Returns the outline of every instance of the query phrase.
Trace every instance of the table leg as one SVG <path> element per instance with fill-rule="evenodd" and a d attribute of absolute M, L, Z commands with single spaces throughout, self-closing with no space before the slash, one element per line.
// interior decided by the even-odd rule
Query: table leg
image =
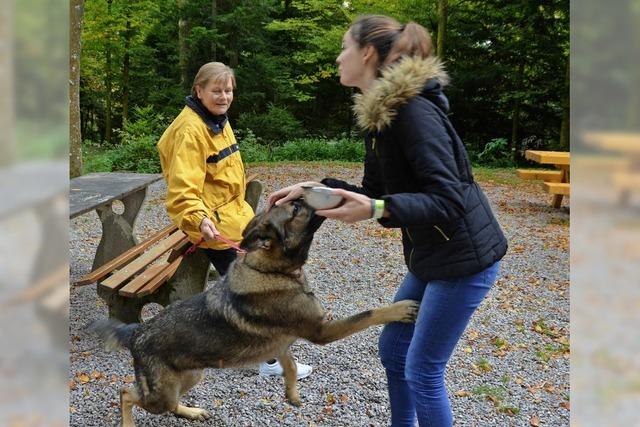
<path fill-rule="evenodd" d="M 146 188 L 142 189 L 123 198 L 124 210 L 122 214 L 113 213 L 112 204 L 100 207 L 96 209 L 102 223 L 102 233 L 101 240 L 98 246 L 94 260 L 92 270 L 96 269 L 137 244 L 137 242 L 133 234 L 134 224 L 141 206 L 146 195 Z"/>
<path fill-rule="evenodd" d="M 560 168 L 562 172 L 561 179 L 560 183 L 568 183 L 569 181 L 569 172 L 568 167 L 561 166 Z M 563 199 L 563 195 L 557 194 L 553 196 L 552 203 L 552 207 L 555 208 L 560 208 Z"/>

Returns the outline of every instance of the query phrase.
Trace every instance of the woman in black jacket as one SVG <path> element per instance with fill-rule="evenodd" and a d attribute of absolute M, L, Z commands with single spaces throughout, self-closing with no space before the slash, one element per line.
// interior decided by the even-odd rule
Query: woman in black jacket
<path fill-rule="evenodd" d="M 355 108 L 358 124 L 365 132 L 366 154 L 362 187 L 354 186 L 342 181 L 326 178 L 320 183 L 332 188 L 345 199 L 338 208 L 316 211 L 318 215 L 349 222 L 376 218 L 383 227 L 401 227 L 405 261 L 409 270 L 394 299 L 413 299 L 422 301 L 416 324 L 391 323 L 384 328 L 379 343 L 380 356 L 387 373 L 393 426 L 412 426 L 417 415 L 420 426 L 448 426 L 452 424 L 452 414 L 444 383 L 446 365 L 471 316 L 496 280 L 500 261 L 507 249 L 507 242 L 493 214 L 487 199 L 473 178 L 466 150 L 447 117 L 448 102 L 441 89 L 449 81 L 441 63 L 433 54 L 431 40 L 426 30 L 416 22 L 403 25 L 386 16 L 363 16 L 356 20 L 344 36 L 342 50 L 337 59 L 341 85 L 359 88 L 362 93 L 355 96 Z M 320 185 L 315 182 L 303 182 L 280 190 L 269 195 L 268 206 L 301 197 L 303 185 Z"/>

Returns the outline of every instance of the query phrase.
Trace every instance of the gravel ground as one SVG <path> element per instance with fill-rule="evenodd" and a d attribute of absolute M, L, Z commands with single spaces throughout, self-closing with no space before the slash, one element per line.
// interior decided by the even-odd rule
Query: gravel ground
<path fill-rule="evenodd" d="M 477 177 L 492 203 L 510 243 L 510 249 L 503 261 L 500 278 L 472 320 L 450 363 L 446 379 L 456 424 L 460 426 L 569 426 L 569 217 L 567 209 L 552 209 L 539 184 L 519 181 L 511 172 L 481 172 Z M 294 344 L 293 353 L 300 361 L 314 365 L 314 374 L 298 383 L 304 406 L 296 408 L 285 403 L 282 379 L 258 376 L 256 367 L 239 370 L 209 370 L 204 381 L 186 395 L 183 403 L 205 408 L 214 416 L 203 423 L 183 420 L 170 414 L 152 415 L 140 409 L 133 410 L 139 426 L 239 426 L 294 425 L 341 426 L 388 425 L 390 418 L 384 371 L 377 356 L 377 338 L 382 327 L 375 327 L 349 338 L 323 347 L 301 342 Z M 317 233 L 306 269 L 311 286 L 326 308 L 339 317 L 390 302 L 405 271 L 398 231 L 381 229 L 373 220 L 351 225 L 327 221 Z M 70 426 L 118 425 L 119 419 L 119 389 L 134 380 L 129 352 L 104 353 L 95 337 L 86 334 L 83 328 L 90 320 L 106 317 L 106 309 L 93 286 L 72 287 L 70 317 Z M 362 167 L 311 164 L 251 167 L 247 173 L 257 173 L 267 192 L 299 180 L 332 176 L 359 183 Z M 70 242 L 71 280 L 76 279 L 89 271 L 101 230 L 97 215 L 92 212 L 71 221 Z M 161 182 L 151 186 L 136 225 L 136 236 L 143 238 L 169 223 L 163 204 L 165 185 Z M 147 309 L 147 317 L 158 310 L 158 306 Z"/>

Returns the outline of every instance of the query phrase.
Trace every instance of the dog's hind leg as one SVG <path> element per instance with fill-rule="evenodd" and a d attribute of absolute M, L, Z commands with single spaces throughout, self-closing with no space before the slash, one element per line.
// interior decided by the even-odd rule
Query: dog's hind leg
<path fill-rule="evenodd" d="M 297 387 L 297 368 L 295 360 L 294 360 L 288 347 L 278 358 L 283 370 L 286 391 L 285 396 L 293 406 L 300 406 L 301 402 Z"/>
<path fill-rule="evenodd" d="M 204 376 L 204 370 L 194 370 L 192 371 L 187 371 L 180 374 L 180 396 L 184 395 L 189 390 L 200 382 Z M 176 407 L 172 412 L 178 416 L 193 420 L 203 420 L 209 418 L 210 416 L 209 412 L 200 408 L 194 408 L 183 406 L 178 403 Z"/>
<path fill-rule="evenodd" d="M 135 388 L 123 388 L 120 393 L 121 409 L 121 418 L 122 416 L 121 425 L 123 427 L 136 427 L 133 419 L 132 412 L 133 405 L 137 405 L 140 406 L 140 398 L 138 393 Z"/>

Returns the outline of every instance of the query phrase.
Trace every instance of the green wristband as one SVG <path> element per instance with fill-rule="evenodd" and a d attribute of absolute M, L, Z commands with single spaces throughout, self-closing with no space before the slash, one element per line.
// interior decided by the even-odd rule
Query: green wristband
<path fill-rule="evenodd" d="M 372 199 L 372 218 L 377 219 L 382 218 L 384 212 L 385 206 L 385 201 L 383 200 L 376 199 Z"/>

